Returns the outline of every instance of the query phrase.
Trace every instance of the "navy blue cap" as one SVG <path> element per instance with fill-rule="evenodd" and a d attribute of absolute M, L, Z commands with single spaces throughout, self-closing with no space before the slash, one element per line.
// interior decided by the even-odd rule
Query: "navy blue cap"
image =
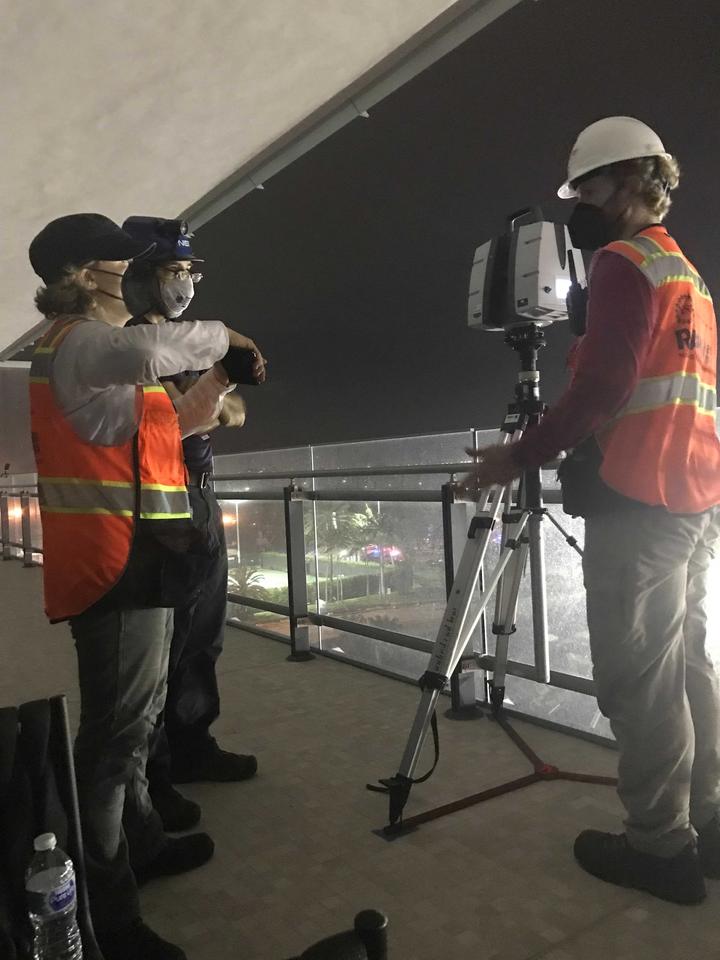
<path fill-rule="evenodd" d="M 154 217 L 134 216 L 125 219 L 122 229 L 139 242 L 154 245 L 152 252 L 146 259 L 151 262 L 159 263 L 176 260 L 188 260 L 196 262 L 204 262 L 194 254 L 190 241 L 191 235 L 187 222 L 179 219 L 174 220 Z"/>

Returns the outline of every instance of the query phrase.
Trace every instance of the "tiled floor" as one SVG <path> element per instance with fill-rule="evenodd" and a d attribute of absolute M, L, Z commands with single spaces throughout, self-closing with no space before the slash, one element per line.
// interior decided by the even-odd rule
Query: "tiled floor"
<path fill-rule="evenodd" d="M 151 924 L 186 949 L 190 960 L 279 960 L 298 953 L 316 939 L 349 925 L 356 910 L 373 905 L 389 914 L 392 960 L 531 960 L 720 960 L 720 883 L 711 883 L 709 899 L 701 907 L 681 908 L 601 883 L 579 871 L 570 855 L 573 838 L 582 827 L 616 828 L 621 815 L 613 789 L 569 783 L 544 783 L 434 822 L 390 843 L 372 833 L 386 821 L 386 800 L 365 790 L 365 783 L 395 772 L 418 699 L 414 688 L 322 658 L 309 663 L 287 663 L 287 647 L 228 628 L 221 672 L 223 713 L 216 730 L 224 746 L 257 752 L 261 771 L 255 781 L 234 785 L 197 785 L 184 789 L 204 807 L 203 825 L 218 843 L 214 860 L 195 873 L 151 884 L 143 892 L 144 913 Z M 40 612 L 40 571 L 5 562 L 0 569 L 0 595 L 3 613 L 0 640 L 0 702 L 11 703 L 64 690 L 77 717 L 73 654 L 67 626 L 48 627 Z M 526 761 L 492 722 L 456 723 L 440 718 L 442 758 L 434 778 L 412 791 L 408 814 L 530 772 Z M 565 768 L 605 774 L 614 772 L 614 752 L 518 722 L 517 727 L 541 756 Z"/>

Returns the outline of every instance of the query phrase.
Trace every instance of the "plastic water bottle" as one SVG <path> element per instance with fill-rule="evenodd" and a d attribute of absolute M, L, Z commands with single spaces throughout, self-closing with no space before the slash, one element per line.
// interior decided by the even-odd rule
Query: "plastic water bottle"
<path fill-rule="evenodd" d="M 75 874 L 72 861 L 58 846 L 54 833 L 44 833 L 34 839 L 35 854 L 26 873 L 26 890 L 29 914 L 33 929 L 33 960 L 82 960 L 82 943 L 76 920 L 76 891 Z"/>

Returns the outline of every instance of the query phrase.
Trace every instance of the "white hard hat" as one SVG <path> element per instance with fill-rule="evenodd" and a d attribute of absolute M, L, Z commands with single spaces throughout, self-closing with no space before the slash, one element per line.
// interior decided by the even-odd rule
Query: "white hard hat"
<path fill-rule="evenodd" d="M 569 199 L 577 196 L 577 191 L 571 186 L 572 182 L 592 171 L 617 162 L 649 156 L 656 156 L 670 159 L 671 155 L 666 152 L 663 143 L 655 132 L 643 122 L 631 117 L 616 116 L 602 119 L 586 127 L 579 135 L 571 151 L 568 163 L 567 181 L 558 189 L 558 196 L 563 199 Z"/>

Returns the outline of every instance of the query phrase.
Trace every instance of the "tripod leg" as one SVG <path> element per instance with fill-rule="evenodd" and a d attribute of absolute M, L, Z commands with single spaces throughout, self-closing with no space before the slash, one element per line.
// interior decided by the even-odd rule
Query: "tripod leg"
<path fill-rule="evenodd" d="M 423 690 L 420 703 L 417 712 L 400 765 L 399 775 L 410 779 L 415 769 L 426 734 L 442 688 L 437 687 L 433 689 L 427 688 Z"/>
<path fill-rule="evenodd" d="M 544 541 L 543 514 L 533 512 L 530 517 L 528 527 L 531 592 L 532 602 L 535 678 L 538 682 L 548 683 L 550 679 L 550 671 L 548 641 L 547 606 Z"/>
<path fill-rule="evenodd" d="M 389 794 L 389 818 L 391 827 L 400 819 L 412 785 L 414 772 L 433 717 L 438 697 L 460 659 L 472 633 L 495 589 L 509 558 L 507 550 L 489 580 L 480 602 L 480 610 L 469 630 L 466 624 L 469 609 L 475 587 L 504 498 L 504 488 L 498 487 L 491 508 L 483 509 L 490 499 L 484 498 L 470 524 L 467 543 L 462 556 L 427 670 L 420 681 L 422 695 L 397 774 L 380 782 L 384 791 Z"/>
<path fill-rule="evenodd" d="M 470 525 L 469 539 L 462 556 L 427 670 L 421 679 L 423 694 L 402 760 L 399 775 L 408 778 L 412 778 L 417 762 L 439 694 L 458 662 L 474 627 L 470 631 L 464 630 L 467 615 L 480 568 L 483 562 L 502 499 L 499 495 L 491 512 L 478 512 Z M 486 596 L 481 606 L 481 611 L 489 600 L 490 591 L 486 590 Z"/>
<path fill-rule="evenodd" d="M 496 636 L 495 660 L 490 691 L 490 697 L 493 713 L 496 717 L 502 709 L 505 695 L 505 684 L 510 637 L 515 631 L 519 592 L 528 556 L 528 535 L 523 529 L 528 515 L 524 512 L 521 524 L 516 524 L 517 533 L 508 537 L 507 549 L 513 551 L 502 578 L 502 583 L 499 589 L 493 631 Z"/>

